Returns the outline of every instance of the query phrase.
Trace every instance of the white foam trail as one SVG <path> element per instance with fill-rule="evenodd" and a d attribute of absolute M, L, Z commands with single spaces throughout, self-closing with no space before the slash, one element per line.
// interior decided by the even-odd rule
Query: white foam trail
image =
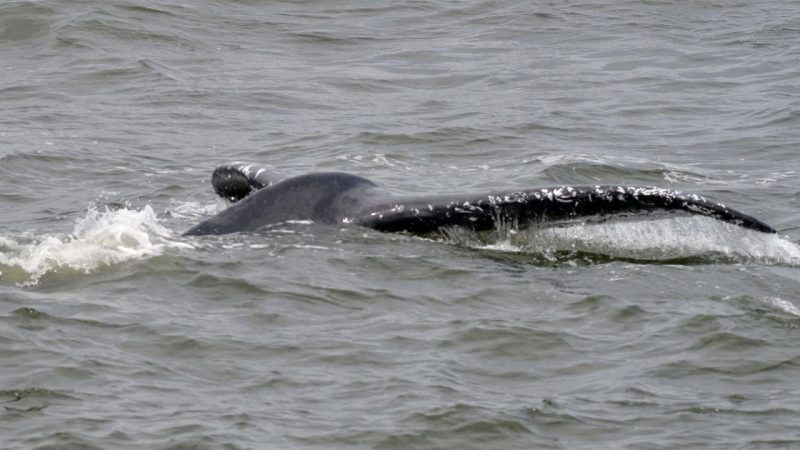
<path fill-rule="evenodd" d="M 534 228 L 514 233 L 501 233 L 496 242 L 486 243 L 466 242 L 471 246 L 499 251 L 531 253 L 547 257 L 559 252 L 581 252 L 608 256 L 614 258 L 625 258 L 656 261 L 704 256 L 714 256 L 749 262 L 800 266 L 800 246 L 775 234 L 761 233 L 711 219 L 698 216 L 639 221 L 620 221 L 597 224 L 585 224 L 577 223 L 545 228 Z"/>
<path fill-rule="evenodd" d="M 193 248 L 190 244 L 171 240 L 172 233 L 160 224 L 153 209 L 149 205 L 138 211 L 127 209 L 99 211 L 93 207 L 88 210 L 86 216 L 78 220 L 71 235 L 62 236 L 47 235 L 30 237 L 0 237 L 0 280 L 9 281 L 25 286 L 37 284 L 42 277 L 49 273 L 68 271 L 90 273 L 102 267 L 118 263 L 161 254 L 167 248 Z"/>

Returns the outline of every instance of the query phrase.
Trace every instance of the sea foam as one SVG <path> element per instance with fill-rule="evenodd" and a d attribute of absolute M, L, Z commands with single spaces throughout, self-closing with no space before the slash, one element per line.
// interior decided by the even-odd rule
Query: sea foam
<path fill-rule="evenodd" d="M 160 255 L 167 248 L 192 248 L 191 244 L 174 241 L 172 232 L 161 224 L 152 208 L 148 205 L 140 210 L 122 209 L 102 211 L 90 206 L 85 216 L 76 221 L 72 234 L 64 235 L 54 235 L 0 236 L 0 280 L 24 286 L 35 285 L 47 274 L 59 272 L 72 272 L 91 273 L 102 267 L 132 260 Z"/>

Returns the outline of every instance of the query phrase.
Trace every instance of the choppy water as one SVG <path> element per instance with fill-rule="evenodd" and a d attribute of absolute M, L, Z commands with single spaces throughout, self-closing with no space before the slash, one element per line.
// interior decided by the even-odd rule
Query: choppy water
<path fill-rule="evenodd" d="M 551 448 L 555 449 L 794 448 L 800 445 L 800 308 L 800 4 L 786 1 L 409 2 L 109 1 L 3 2 L 0 9 L 0 449 L 89 448 Z M 475 235 L 451 229 L 438 240 L 303 223 L 282 224 L 259 233 L 187 239 L 179 234 L 224 207 L 208 185 L 212 167 L 233 160 L 257 161 L 291 173 L 328 170 L 350 171 L 405 192 L 461 191 L 568 183 L 625 183 L 663 186 L 702 194 L 757 216 L 781 231 L 773 237 L 694 217 L 613 221 Z"/>

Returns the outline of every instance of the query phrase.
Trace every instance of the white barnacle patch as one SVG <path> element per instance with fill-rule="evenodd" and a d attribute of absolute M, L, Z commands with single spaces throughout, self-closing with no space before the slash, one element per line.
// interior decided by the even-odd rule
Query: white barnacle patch
<path fill-rule="evenodd" d="M 562 188 L 558 188 L 553 191 L 555 201 L 562 203 L 572 203 L 574 195 L 574 190 L 569 188 L 563 187 Z"/>
<path fill-rule="evenodd" d="M 430 204 L 427 205 L 429 211 L 434 211 L 434 209 L 432 205 Z"/>
<path fill-rule="evenodd" d="M 494 196 L 488 196 L 488 205 L 485 204 L 485 202 L 481 202 L 473 207 L 476 209 L 484 212 L 482 206 L 489 206 L 494 207 L 498 205 L 513 203 L 523 203 L 526 199 L 528 195 L 523 192 L 515 192 L 506 194 Z"/>
<path fill-rule="evenodd" d="M 401 204 L 397 204 L 390 210 L 393 212 L 401 213 L 404 211 L 405 207 L 405 206 Z"/>
<path fill-rule="evenodd" d="M 543 199 L 547 199 L 549 201 L 553 201 L 554 197 L 553 191 L 548 189 L 540 189 Z"/>
<path fill-rule="evenodd" d="M 687 196 L 687 197 L 696 202 L 707 202 L 707 200 L 705 198 L 695 194 L 691 194 Z"/>

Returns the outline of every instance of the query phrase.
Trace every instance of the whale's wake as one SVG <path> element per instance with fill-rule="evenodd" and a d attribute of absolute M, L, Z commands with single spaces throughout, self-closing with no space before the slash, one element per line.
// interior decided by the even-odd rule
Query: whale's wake
<path fill-rule="evenodd" d="M 704 217 L 692 216 L 636 221 L 610 221 L 603 223 L 566 222 L 558 224 L 544 224 L 524 230 L 505 229 L 486 234 L 471 233 L 460 229 L 448 229 L 444 234 L 449 241 L 473 248 L 495 251 L 525 254 L 551 262 L 574 260 L 577 255 L 591 256 L 593 260 L 622 259 L 646 262 L 712 263 L 718 262 L 800 266 L 800 246 L 775 234 L 760 233 Z"/>

